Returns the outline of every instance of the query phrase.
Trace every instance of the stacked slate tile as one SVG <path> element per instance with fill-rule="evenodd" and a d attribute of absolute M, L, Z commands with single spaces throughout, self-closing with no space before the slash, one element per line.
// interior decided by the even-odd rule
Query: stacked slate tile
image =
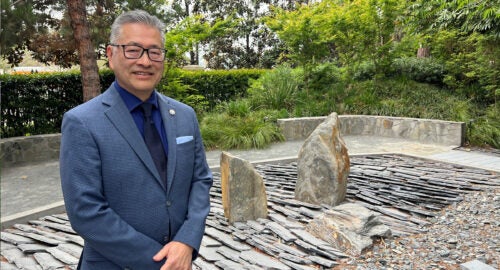
<path fill-rule="evenodd" d="M 211 191 L 211 211 L 207 220 L 207 225 L 199 256 L 194 263 L 194 269 L 330 269 L 349 258 L 340 248 L 334 247 L 306 231 L 305 227 L 313 218 L 332 207 L 327 205 L 317 205 L 301 202 L 294 198 L 294 189 L 297 178 L 297 170 L 296 163 L 255 165 L 257 169 L 264 179 L 268 201 L 268 217 L 250 221 L 230 223 L 225 219 L 221 199 L 220 175 L 214 172 L 214 185 Z M 480 191 L 488 187 L 500 187 L 500 177 L 488 171 L 398 155 L 351 156 L 351 166 L 347 191 L 346 201 L 361 204 L 369 209 L 379 213 L 382 219 L 391 229 L 394 236 L 399 237 L 425 232 L 425 227 L 430 224 L 429 218 L 437 217 L 444 207 L 461 201 L 464 193 Z M 1 232 L 1 248 L 0 269 L 75 269 L 83 246 L 83 241 L 72 229 L 66 215 L 62 213 L 31 221 L 26 224 L 17 224 Z"/>

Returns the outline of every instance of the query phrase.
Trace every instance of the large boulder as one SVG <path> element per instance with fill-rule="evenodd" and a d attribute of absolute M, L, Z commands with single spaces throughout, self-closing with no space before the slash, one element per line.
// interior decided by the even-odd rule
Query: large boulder
<path fill-rule="evenodd" d="M 298 177 L 295 192 L 295 198 L 301 201 L 316 204 L 325 204 L 333 206 L 340 204 L 345 199 L 349 172 L 350 164 L 347 148 L 344 141 L 340 136 L 340 130 L 338 117 L 336 113 L 332 113 L 317 127 L 305 141 L 299 152 L 297 163 Z"/>
<path fill-rule="evenodd" d="M 264 184 L 262 176 L 258 173 L 250 162 L 236 157 L 226 152 L 222 152 L 220 161 L 222 200 L 223 207 L 225 216 L 230 223 L 241 221 L 255 220 L 259 218 L 266 218 L 268 213 L 267 204 L 267 198 Z"/>

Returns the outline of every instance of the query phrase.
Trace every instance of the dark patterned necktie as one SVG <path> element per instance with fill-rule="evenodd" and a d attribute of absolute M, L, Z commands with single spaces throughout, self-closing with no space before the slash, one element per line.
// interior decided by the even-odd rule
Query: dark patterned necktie
<path fill-rule="evenodd" d="M 152 117 L 152 108 L 153 104 L 149 103 L 142 103 L 141 105 L 144 115 L 144 139 L 147 146 L 154 161 L 156 167 L 161 177 L 162 181 L 166 184 L 167 157 L 166 157 L 161 138 L 154 124 Z"/>

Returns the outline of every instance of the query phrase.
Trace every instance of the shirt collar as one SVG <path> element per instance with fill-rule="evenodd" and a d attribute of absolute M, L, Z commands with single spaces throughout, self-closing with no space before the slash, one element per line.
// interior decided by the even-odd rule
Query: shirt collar
<path fill-rule="evenodd" d="M 136 109 L 142 102 L 139 98 L 129 92 L 119 85 L 117 81 L 114 82 L 115 87 L 123 100 L 126 106 L 129 110 L 130 112 Z M 149 98 L 144 102 L 147 102 L 153 104 L 154 108 L 158 108 L 158 99 L 156 93 L 156 91 L 153 91 L 153 92 Z"/>

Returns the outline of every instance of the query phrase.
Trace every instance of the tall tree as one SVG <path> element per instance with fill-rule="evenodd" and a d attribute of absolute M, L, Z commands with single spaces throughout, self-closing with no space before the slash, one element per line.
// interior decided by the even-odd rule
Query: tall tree
<path fill-rule="evenodd" d="M 37 35 L 46 35 L 50 34 L 49 29 L 53 29 L 58 24 L 58 20 L 52 18 L 49 10 L 56 0 L 41 0 L 37 1 L 29 0 L 0 0 L 1 16 L 1 32 L 0 30 L 1 45 L 0 49 L 2 57 L 7 60 L 12 66 L 16 66 L 23 60 L 25 52 L 34 47 L 46 47 L 39 45 L 47 43 L 37 43 L 36 39 Z"/>
<path fill-rule="evenodd" d="M 206 60 L 208 67 L 217 69 L 224 68 L 250 68 L 254 67 L 269 68 L 274 65 L 279 54 L 280 44 L 276 35 L 270 31 L 260 19 L 269 12 L 269 6 L 274 2 L 267 0 L 240 0 L 233 1 L 211 0 L 201 2 L 201 13 L 206 14 L 209 20 L 224 19 L 233 16 L 237 22 L 236 27 L 225 36 L 213 39 L 205 43 L 205 52 L 204 59 Z"/>
<path fill-rule="evenodd" d="M 202 15 L 205 21 L 214 24 L 219 21 L 231 18 L 237 23 L 231 31 L 227 31 L 224 35 L 214 36 L 193 46 L 194 57 L 191 53 L 191 63 L 197 63 L 198 59 L 203 58 L 209 68 L 220 69 L 260 67 L 258 68 L 270 68 L 276 64 L 276 60 L 283 51 L 283 44 L 271 30 L 261 21 L 262 17 L 268 14 L 270 6 L 277 6 L 287 9 L 294 9 L 303 4 L 313 1 L 297 0 L 236 0 L 232 1 L 214 0 L 195 1 L 191 0 L 172 0 L 171 13 L 174 24 L 189 16 Z"/>
<path fill-rule="evenodd" d="M 276 9 L 274 14 L 266 20 L 269 27 L 275 31 L 282 40 L 286 43 L 290 53 L 289 56 L 299 64 L 307 68 L 308 65 L 327 60 L 336 60 L 342 65 L 350 67 L 367 60 L 372 61 L 379 73 L 383 73 L 391 61 L 391 49 L 398 18 L 398 11 L 400 7 L 397 0 L 357 0 L 353 1 L 331 0 L 324 0 L 319 3 L 301 6 L 298 10 L 291 11 Z"/>
<path fill-rule="evenodd" d="M 67 0 L 68 12 L 70 18 L 75 40 L 77 45 L 79 54 L 81 75 L 84 101 L 87 101 L 101 93 L 101 89 L 97 63 L 95 52 L 90 37 L 90 29 L 87 20 L 85 0 Z"/>
<path fill-rule="evenodd" d="M 192 23 L 194 19 L 196 21 L 204 17 L 200 13 L 200 1 L 186 0 L 173 0 L 170 6 L 170 13 L 169 11 L 166 22 L 173 31 L 175 28 L 180 29 L 175 25 L 180 24 L 184 24 L 184 25 L 188 22 Z M 189 52 L 189 65 L 199 65 L 199 41 L 193 44 L 192 42 Z"/>
<path fill-rule="evenodd" d="M 68 12 L 66 0 L 0 0 L 2 29 L 1 35 L 2 41 L 0 54 L 14 66 L 18 65 L 23 60 L 25 52 L 30 51 L 34 59 L 49 65 L 54 64 L 67 68 L 80 63 Z M 164 13 L 165 0 L 86 0 L 87 12 L 87 18 L 90 29 L 90 34 L 98 59 L 105 57 L 105 46 L 108 41 L 110 26 L 117 15 L 124 11 L 134 9 L 143 9 L 165 20 L 168 19 Z"/>

